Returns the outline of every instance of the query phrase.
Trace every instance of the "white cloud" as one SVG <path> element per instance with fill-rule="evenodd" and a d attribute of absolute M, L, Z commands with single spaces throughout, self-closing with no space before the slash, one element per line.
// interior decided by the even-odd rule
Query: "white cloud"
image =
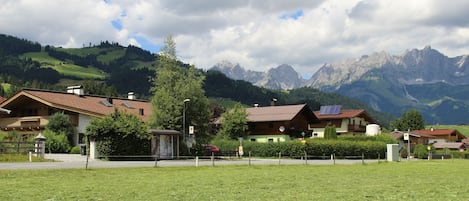
<path fill-rule="evenodd" d="M 285 63 L 291 65 L 303 74 L 311 74 L 324 63 L 328 63 L 347 58 L 355 58 L 362 55 L 385 50 L 393 54 L 400 54 L 407 49 L 420 48 L 429 45 L 451 56 L 455 56 L 469 53 L 469 24 L 468 1 L 460 0 L 449 1 L 431 0 L 408 1 L 404 0 L 357 0 L 285 1 L 269 0 L 263 1 L 245 0 L 229 1 L 207 0 L 185 0 L 181 1 L 163 0 L 143 0 L 137 1 L 115 0 L 102 1 L 90 0 L 46 0 L 42 1 L 30 0 L 0 0 L 0 32 L 25 38 L 45 44 L 68 47 L 77 47 L 106 40 L 120 43 L 124 45 L 132 44 L 145 48 L 147 41 L 153 45 L 162 44 L 165 37 L 172 34 L 177 44 L 178 56 L 185 62 L 193 64 L 200 68 L 209 68 L 222 59 L 240 63 L 243 67 L 255 70 L 265 70 Z M 118 20 L 123 28 L 118 30 L 111 25 L 113 20 Z M 296 19 L 284 17 L 303 11 Z"/>

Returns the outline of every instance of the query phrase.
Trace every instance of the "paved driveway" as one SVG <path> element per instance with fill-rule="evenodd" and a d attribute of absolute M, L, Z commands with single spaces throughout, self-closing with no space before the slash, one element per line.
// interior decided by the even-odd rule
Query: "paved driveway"
<path fill-rule="evenodd" d="M 90 160 L 86 164 L 86 156 L 83 156 L 75 154 L 46 154 L 45 157 L 49 159 L 53 159 L 59 162 L 40 162 L 8 163 L 0 163 L 0 170 L 11 169 L 15 170 L 26 169 L 85 169 L 88 164 L 88 168 L 115 168 L 138 167 L 167 167 L 190 166 L 209 166 L 232 165 L 290 165 L 297 164 L 320 165 L 347 164 L 361 164 L 363 160 L 307 160 L 309 161 L 293 159 L 253 159 L 249 160 L 248 158 L 227 160 L 215 159 L 217 160 L 203 159 L 197 160 L 193 159 L 181 160 L 161 160 L 156 162 L 154 161 L 112 161 Z M 365 163 L 372 163 L 377 162 L 377 160 L 364 160 Z"/>

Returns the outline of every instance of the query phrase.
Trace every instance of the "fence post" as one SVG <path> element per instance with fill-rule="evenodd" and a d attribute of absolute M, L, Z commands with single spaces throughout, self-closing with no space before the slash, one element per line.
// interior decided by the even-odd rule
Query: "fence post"
<path fill-rule="evenodd" d="M 279 158 L 278 163 L 280 166 L 281 162 L 281 152 L 279 152 Z"/>
<path fill-rule="evenodd" d="M 251 166 L 251 151 L 249 151 L 248 154 L 249 154 L 249 158 L 248 163 L 249 161 L 249 166 Z"/>
<path fill-rule="evenodd" d="M 196 161 L 194 162 L 197 164 L 195 164 L 197 168 L 199 163 L 199 158 L 200 157 L 196 156 Z"/>
<path fill-rule="evenodd" d="M 157 163 L 158 159 L 158 157 L 155 153 L 155 163 L 154 167 L 158 167 L 158 161 Z"/>
<path fill-rule="evenodd" d="M 212 152 L 211 159 L 212 163 L 212 167 L 215 166 L 214 157 L 214 152 Z"/>
<path fill-rule="evenodd" d="M 305 157 L 305 165 L 309 164 L 308 163 L 307 153 L 308 152 L 304 151 Z"/>
<path fill-rule="evenodd" d="M 364 159 L 364 153 L 362 153 L 362 164 L 365 164 Z"/>
<path fill-rule="evenodd" d="M 336 161 L 335 157 L 335 153 L 330 156 L 333 158 L 333 163 L 335 166 L 336 162 L 335 159 Z"/>
<path fill-rule="evenodd" d="M 32 153 L 33 152 L 29 151 L 29 162 L 32 162 Z"/>

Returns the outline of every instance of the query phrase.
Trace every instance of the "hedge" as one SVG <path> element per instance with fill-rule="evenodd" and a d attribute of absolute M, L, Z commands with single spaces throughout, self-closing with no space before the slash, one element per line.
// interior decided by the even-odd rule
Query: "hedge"
<path fill-rule="evenodd" d="M 284 142 L 272 143 L 262 143 L 246 141 L 243 141 L 243 150 L 246 156 L 249 151 L 253 157 L 277 157 L 280 152 L 283 156 L 298 157 L 304 156 L 305 150 L 308 156 L 309 157 L 320 157 L 324 156 L 328 157 L 334 153 L 336 158 L 352 158 L 357 157 L 361 158 L 362 154 L 369 159 L 384 158 L 387 148 L 385 142 L 379 141 L 357 141 L 334 139 L 329 140 L 319 139 L 308 139 L 304 145 L 300 141 L 296 140 Z M 237 150 L 240 144 L 239 141 L 225 140 L 215 140 L 210 143 L 217 145 L 222 152 L 227 151 L 233 151 Z"/>

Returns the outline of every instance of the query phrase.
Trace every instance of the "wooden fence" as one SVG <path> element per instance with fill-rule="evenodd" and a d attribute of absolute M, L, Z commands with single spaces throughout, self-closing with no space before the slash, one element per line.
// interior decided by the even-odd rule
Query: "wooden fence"
<path fill-rule="evenodd" d="M 0 142 L 0 154 L 25 154 L 31 152 L 36 153 L 36 150 L 42 150 L 42 147 L 43 145 L 38 144 L 37 147 L 35 142 Z"/>

